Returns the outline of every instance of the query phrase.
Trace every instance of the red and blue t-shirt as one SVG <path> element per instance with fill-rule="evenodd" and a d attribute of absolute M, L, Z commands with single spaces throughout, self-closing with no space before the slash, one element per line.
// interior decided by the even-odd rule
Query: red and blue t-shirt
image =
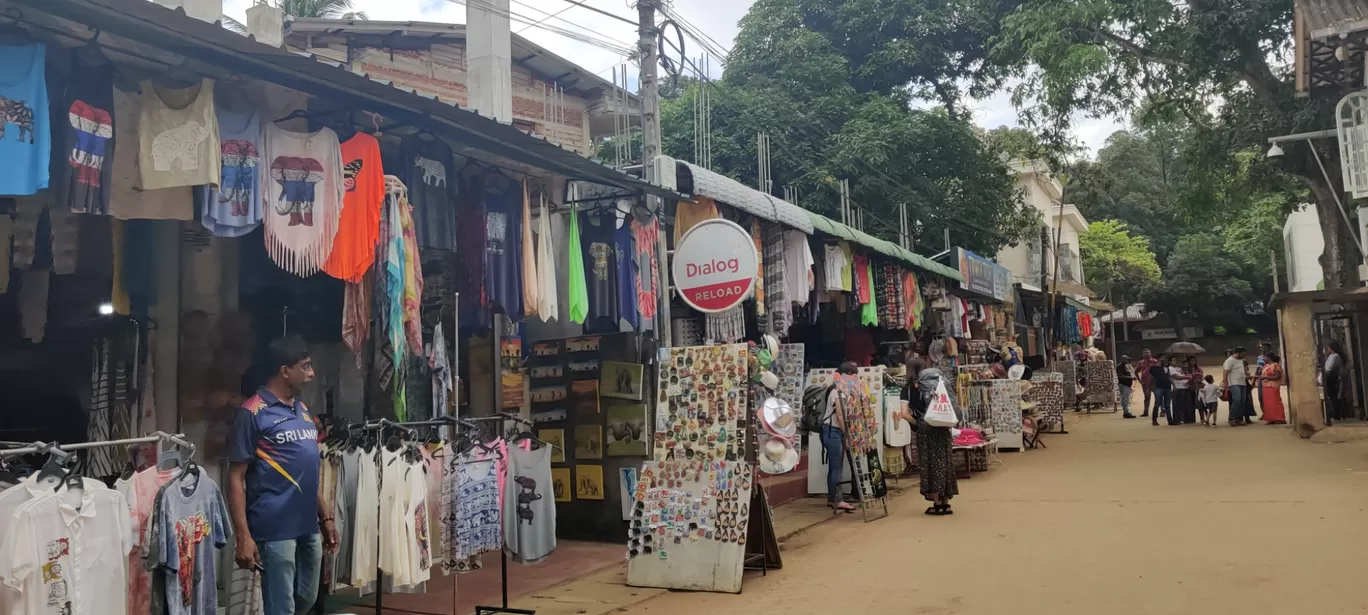
<path fill-rule="evenodd" d="M 229 454 L 229 462 L 249 464 L 246 481 L 248 527 L 253 539 L 260 542 L 290 540 L 318 533 L 318 497 L 320 462 L 316 425 L 304 404 L 296 399 L 291 406 L 263 388 L 237 408 Z"/>

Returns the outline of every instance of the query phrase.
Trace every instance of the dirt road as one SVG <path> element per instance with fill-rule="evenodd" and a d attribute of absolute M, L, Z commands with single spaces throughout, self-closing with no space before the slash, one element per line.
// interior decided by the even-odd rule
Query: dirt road
<path fill-rule="evenodd" d="M 1286 428 L 1262 426 L 1208 429 L 1197 426 L 1167 427 L 1107 414 L 1076 419 L 1070 414 L 1069 435 L 1046 436 L 1047 450 L 1002 454 L 1007 463 L 962 483 L 954 517 L 926 517 L 915 491 L 895 499 L 893 517 L 865 525 L 852 516 L 808 530 L 785 545 L 785 569 L 764 578 L 748 573 L 743 595 L 669 593 L 626 610 L 651 615 L 858 614 L 1058 614 L 1361 613 L 1368 609 L 1365 551 L 1368 540 L 1368 447 L 1360 445 L 1315 445 L 1296 440 Z"/>

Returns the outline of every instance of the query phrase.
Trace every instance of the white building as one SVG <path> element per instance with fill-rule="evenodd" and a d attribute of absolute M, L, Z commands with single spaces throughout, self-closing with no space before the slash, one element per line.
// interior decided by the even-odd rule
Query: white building
<path fill-rule="evenodd" d="M 1008 164 L 1016 174 L 1016 184 L 1024 193 L 1024 200 L 1041 213 L 1044 223 L 1042 231 L 1021 244 L 1005 247 L 997 253 L 997 262 L 1012 272 L 1013 282 L 1031 290 L 1046 291 L 1055 286 L 1054 273 L 1056 250 L 1058 254 L 1058 289 L 1087 303 L 1091 293 L 1085 285 L 1086 281 L 1080 257 L 1079 234 L 1087 229 L 1088 224 L 1075 205 L 1062 204 L 1062 185 L 1044 162 L 1015 160 Z M 1048 287 L 1041 289 L 1043 272 Z"/>

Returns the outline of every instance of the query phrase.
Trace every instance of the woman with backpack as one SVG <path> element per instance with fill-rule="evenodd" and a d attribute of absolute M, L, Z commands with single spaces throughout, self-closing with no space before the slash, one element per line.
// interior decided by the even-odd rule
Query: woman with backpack
<path fill-rule="evenodd" d="M 949 427 L 938 427 L 927 424 L 925 418 L 931 402 L 943 377 L 940 369 L 927 367 L 919 370 L 915 378 L 909 373 L 909 381 L 915 381 L 915 389 L 910 392 L 909 399 L 915 419 L 914 428 L 917 434 L 917 452 L 921 494 L 933 505 L 926 510 L 924 514 L 937 516 L 954 514 L 948 502 L 958 493 L 957 480 L 952 455 L 953 438 Z M 951 402 L 955 406 L 953 381 L 945 387 Z"/>
<path fill-rule="evenodd" d="M 844 419 L 845 414 L 844 399 L 858 393 L 860 386 L 857 365 L 851 361 L 846 361 L 840 365 L 835 376 L 835 382 L 827 395 L 826 410 L 821 427 L 821 442 L 827 458 L 828 467 L 827 476 L 827 491 L 828 505 L 836 512 L 852 513 L 856 510 L 854 506 L 842 499 L 841 487 L 845 455 L 843 436 L 845 428 Z"/>

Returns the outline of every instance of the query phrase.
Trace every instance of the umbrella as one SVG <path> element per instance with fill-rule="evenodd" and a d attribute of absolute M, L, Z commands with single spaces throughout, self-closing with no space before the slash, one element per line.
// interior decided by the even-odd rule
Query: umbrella
<path fill-rule="evenodd" d="M 1205 349 L 1201 346 L 1192 342 L 1177 342 L 1172 344 L 1163 351 L 1167 354 L 1201 354 L 1205 353 Z"/>

